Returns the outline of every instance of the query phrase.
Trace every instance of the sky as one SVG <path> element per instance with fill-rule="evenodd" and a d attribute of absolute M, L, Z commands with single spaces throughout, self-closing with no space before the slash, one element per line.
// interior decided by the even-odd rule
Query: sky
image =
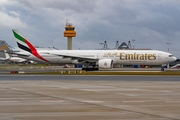
<path fill-rule="evenodd" d="M 100 44 L 107 40 L 107 46 L 111 49 L 115 48 L 116 42 L 117 41 L 121 44 L 122 42 L 126 42 L 131 41 L 131 46 L 134 46 L 134 48 L 148 48 L 157 50 L 168 51 L 173 54 L 180 59 L 180 6 L 180 0 L 0 0 L 0 40 L 4 40 L 11 46 L 16 47 L 17 45 L 14 38 L 12 33 L 12 29 L 19 29 L 24 36 L 35 46 L 46 47 L 55 47 L 61 50 L 67 49 L 67 39 L 64 35 L 66 21 L 75 25 L 76 37 L 73 37 L 73 49 L 92 50 L 96 49 L 100 49 L 104 46 Z M 168 47 L 167 43 L 171 43 Z M 133 42 L 132 40 L 136 40 Z"/>

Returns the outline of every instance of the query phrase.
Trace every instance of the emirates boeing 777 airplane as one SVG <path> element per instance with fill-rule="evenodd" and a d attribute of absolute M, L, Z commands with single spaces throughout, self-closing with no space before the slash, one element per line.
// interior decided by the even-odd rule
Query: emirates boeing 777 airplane
<path fill-rule="evenodd" d="M 12 30 L 19 48 L 25 51 L 23 52 L 17 52 L 16 54 L 23 58 L 28 59 L 39 62 L 56 63 L 63 64 L 67 64 L 71 63 L 76 64 L 80 63 L 86 66 L 82 69 L 87 70 L 97 70 L 100 68 L 109 69 L 113 67 L 113 65 L 117 64 L 126 65 L 161 65 L 176 61 L 176 57 L 172 54 L 167 52 L 156 50 L 55 50 L 57 49 L 49 50 L 39 50 L 34 47 L 20 32 L 19 30 L 15 29 Z M 164 70 L 162 66 L 161 70 Z"/>

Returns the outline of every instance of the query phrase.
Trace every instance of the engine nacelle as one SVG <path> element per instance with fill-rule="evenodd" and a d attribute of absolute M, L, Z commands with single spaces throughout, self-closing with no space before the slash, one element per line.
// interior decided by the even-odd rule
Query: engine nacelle
<path fill-rule="evenodd" d="M 103 68 L 106 69 L 114 67 L 113 66 L 113 60 L 111 59 L 101 59 L 103 60 L 99 60 L 98 63 L 99 68 Z"/>

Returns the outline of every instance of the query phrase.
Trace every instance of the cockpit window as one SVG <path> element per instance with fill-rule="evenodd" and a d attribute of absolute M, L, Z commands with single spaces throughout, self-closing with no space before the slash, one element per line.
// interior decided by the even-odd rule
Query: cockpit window
<path fill-rule="evenodd" d="M 169 55 L 169 57 L 173 57 L 175 55 Z"/>

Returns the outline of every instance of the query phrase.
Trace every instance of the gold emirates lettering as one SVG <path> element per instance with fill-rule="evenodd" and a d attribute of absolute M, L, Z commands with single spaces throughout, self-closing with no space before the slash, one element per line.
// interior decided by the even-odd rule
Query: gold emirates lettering
<path fill-rule="evenodd" d="M 126 54 L 122 52 L 120 54 L 120 60 L 156 60 L 157 56 L 156 58 L 156 54 L 146 54 L 148 53 L 144 54 L 136 54 L 138 53 L 130 54 Z"/>

